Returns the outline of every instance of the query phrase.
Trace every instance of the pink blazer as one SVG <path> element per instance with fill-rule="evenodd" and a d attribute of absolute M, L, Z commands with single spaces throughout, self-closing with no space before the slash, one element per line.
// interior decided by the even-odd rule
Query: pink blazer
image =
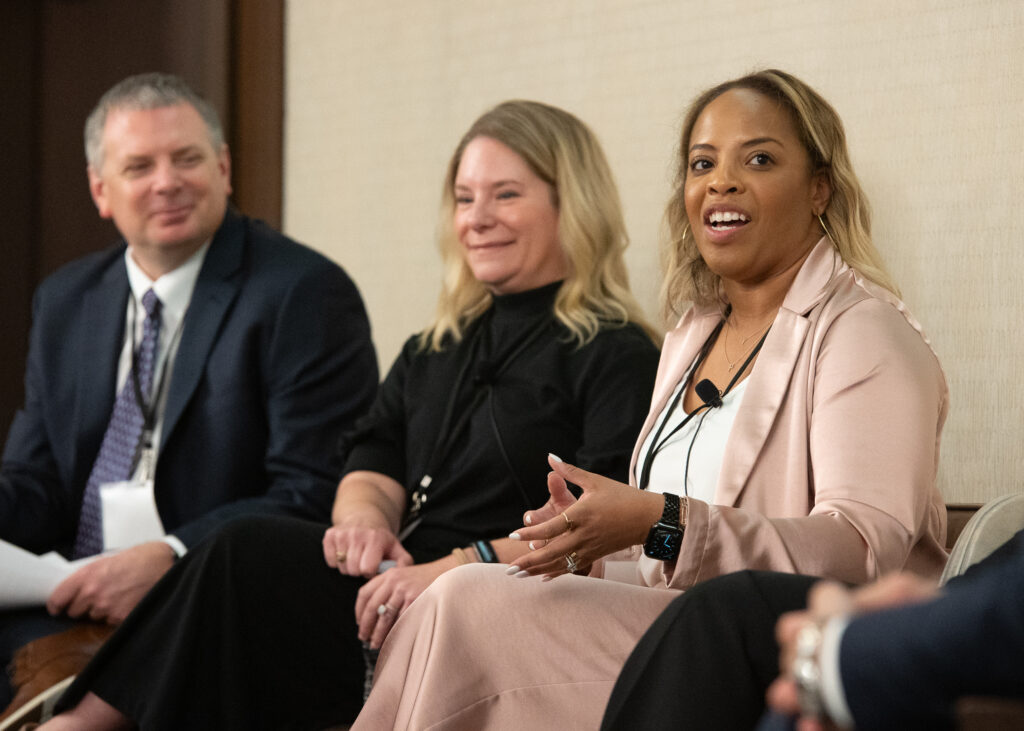
<path fill-rule="evenodd" d="M 948 391 L 942 369 L 920 326 L 900 300 L 847 267 L 824 237 L 805 261 L 785 299 L 756 362 L 727 443 L 713 505 L 691 498 L 680 557 L 674 566 L 641 557 L 639 569 L 644 584 L 682 589 L 717 575 L 741 569 L 763 569 L 822 576 L 859 583 L 901 568 L 937 578 L 945 562 L 946 507 L 936 487 L 940 437 L 948 406 Z M 718 307 L 692 308 L 666 337 L 650 411 L 634 452 L 631 470 L 634 485 L 638 449 L 721 315 Z"/>

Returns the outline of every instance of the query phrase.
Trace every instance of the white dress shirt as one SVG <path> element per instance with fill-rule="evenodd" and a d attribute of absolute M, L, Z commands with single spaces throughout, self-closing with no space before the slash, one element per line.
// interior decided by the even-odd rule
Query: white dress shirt
<path fill-rule="evenodd" d="M 184 320 L 210 242 L 207 242 L 181 266 L 153 281 L 142 270 L 132 257 L 130 246 L 125 253 L 125 261 L 131 294 L 126 308 L 124 341 L 118 365 L 117 392 L 126 384 L 132 361 L 132 335 L 129 328 L 134 321 L 136 346 L 141 340 L 146 313 L 142 303 L 143 296 L 151 287 L 160 301 L 162 320 L 154 363 L 153 393 L 157 398 L 152 445 L 158 450 L 161 438 L 167 394 L 182 333 Z M 188 550 L 176 536 L 168 535 L 163 538 L 180 558 Z M 142 467 L 141 460 L 133 478 L 140 479 Z M 155 460 L 159 462 L 159 450 Z"/>

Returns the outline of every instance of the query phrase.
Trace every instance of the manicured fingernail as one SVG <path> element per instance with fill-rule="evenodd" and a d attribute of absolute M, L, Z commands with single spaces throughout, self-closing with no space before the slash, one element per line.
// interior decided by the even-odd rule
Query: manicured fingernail
<path fill-rule="evenodd" d="M 524 523 L 527 525 L 532 525 L 532 516 L 528 515 L 524 516 Z"/>
<path fill-rule="evenodd" d="M 530 577 L 530 573 L 526 570 L 522 570 L 515 574 L 515 578 L 526 578 Z"/>
<path fill-rule="evenodd" d="M 558 456 L 552 453 L 549 453 L 548 455 L 550 459 L 551 459 L 556 462 L 561 463 L 564 461 Z"/>
<path fill-rule="evenodd" d="M 510 576 L 517 574 L 521 570 L 517 565 L 512 565 L 506 570 L 506 574 Z"/>
<path fill-rule="evenodd" d="M 547 582 L 552 581 L 554 577 L 551 575 L 544 575 L 541 580 L 543 582 Z"/>
<path fill-rule="evenodd" d="M 533 541 L 530 541 L 528 545 L 531 550 L 535 550 L 536 547 L 535 546 Z"/>
<path fill-rule="evenodd" d="M 516 540 L 517 541 L 522 540 L 522 539 L 521 535 L 517 532 L 511 532 L 508 537 L 512 540 Z"/>

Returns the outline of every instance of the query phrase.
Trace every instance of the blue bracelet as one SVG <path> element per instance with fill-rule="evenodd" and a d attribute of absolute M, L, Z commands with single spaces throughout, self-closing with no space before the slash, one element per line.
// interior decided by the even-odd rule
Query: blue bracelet
<path fill-rule="evenodd" d="M 478 555 L 482 563 L 498 563 L 497 555 L 489 541 L 483 540 L 473 542 L 472 544 Z"/>

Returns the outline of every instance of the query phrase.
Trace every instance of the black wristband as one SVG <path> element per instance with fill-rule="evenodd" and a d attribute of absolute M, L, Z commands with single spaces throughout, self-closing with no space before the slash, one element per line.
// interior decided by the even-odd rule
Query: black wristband
<path fill-rule="evenodd" d="M 498 558 L 490 542 L 485 540 L 474 541 L 472 545 L 476 551 L 481 562 L 486 563 L 498 563 Z"/>

